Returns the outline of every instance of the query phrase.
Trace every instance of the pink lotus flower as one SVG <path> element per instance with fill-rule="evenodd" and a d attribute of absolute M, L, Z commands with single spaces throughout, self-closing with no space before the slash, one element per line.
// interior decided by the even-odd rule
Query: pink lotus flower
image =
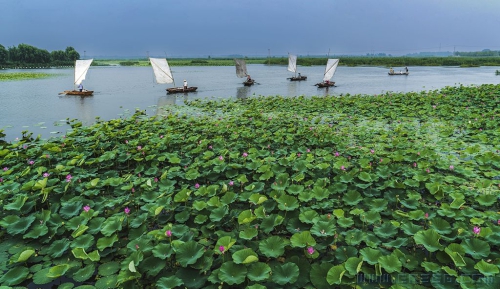
<path fill-rule="evenodd" d="M 8 167 L 4 167 L 3 170 L 3 171 L 7 171 L 8 169 Z"/>
<path fill-rule="evenodd" d="M 124 210 L 125 214 L 127 214 L 127 216 L 130 212 L 130 210 L 127 206 Z"/>
<path fill-rule="evenodd" d="M 211 145 L 207 148 L 212 149 L 213 149 L 212 145 Z"/>
<path fill-rule="evenodd" d="M 160 138 L 163 138 L 165 136 L 161 135 Z"/>
<path fill-rule="evenodd" d="M 413 164 L 413 167 L 417 167 L 417 163 L 415 161 Z"/>
<path fill-rule="evenodd" d="M 372 148 L 370 151 L 373 155 L 374 151 Z"/>
<path fill-rule="evenodd" d="M 28 163 L 29 165 L 33 165 L 34 163 L 33 159 L 32 161 L 31 159 Z"/>
<path fill-rule="evenodd" d="M 89 212 L 90 208 L 91 210 L 90 206 L 87 205 L 83 207 L 83 209 L 85 212 Z"/>
<path fill-rule="evenodd" d="M 429 215 L 428 213 L 425 213 L 425 217 L 426 219 L 430 216 Z"/>
<path fill-rule="evenodd" d="M 137 150 L 141 150 L 142 148 L 142 146 L 137 146 Z"/>
<path fill-rule="evenodd" d="M 135 247 L 138 251 L 139 248 L 139 245 L 136 244 Z"/>
<path fill-rule="evenodd" d="M 420 155 L 420 152 L 417 152 L 417 155 Z"/>
<path fill-rule="evenodd" d="M 300 157 L 301 155 L 301 153 L 297 153 L 297 157 Z"/>
<path fill-rule="evenodd" d="M 311 256 L 315 251 L 313 247 L 312 247 L 308 247 L 307 250 L 307 251 Z"/>
<path fill-rule="evenodd" d="M 233 180 L 232 182 L 231 180 L 229 183 L 230 186 L 233 186 L 234 184 Z"/>
<path fill-rule="evenodd" d="M 220 161 L 224 160 L 223 156 L 219 156 L 219 160 L 222 160 Z"/>
<path fill-rule="evenodd" d="M 128 140 L 125 140 L 125 143 L 128 144 Z"/>
<path fill-rule="evenodd" d="M 430 170 L 428 169 L 425 170 L 427 171 L 425 172 L 430 173 Z"/>
<path fill-rule="evenodd" d="M 384 162 L 383 161 L 382 157 L 380 160 L 380 163 Z"/>
<path fill-rule="evenodd" d="M 453 171 L 454 170 L 454 166 L 452 164 L 451 166 L 450 164 L 449 169 Z"/>
<path fill-rule="evenodd" d="M 344 166 L 341 166 L 341 170 L 345 171 L 346 170 Z"/>
<path fill-rule="evenodd" d="M 201 186 L 197 183 L 195 185 L 196 190 L 197 189 Z"/>
<path fill-rule="evenodd" d="M 171 230 L 167 230 L 165 233 L 165 234 L 167 237 L 171 237 L 172 235 L 172 234 Z"/>
<path fill-rule="evenodd" d="M 307 149 L 307 152 L 310 152 L 310 149 Z"/>
<path fill-rule="evenodd" d="M 69 173 L 66 177 L 66 182 L 71 182 L 72 177 Z"/>
<path fill-rule="evenodd" d="M 223 254 L 224 254 L 225 248 L 224 246 L 220 246 L 219 249 L 219 251 Z"/>
<path fill-rule="evenodd" d="M 335 152 L 335 157 L 338 157 L 340 154 L 337 152 Z"/>
<path fill-rule="evenodd" d="M 245 152 L 241 155 L 244 157 L 247 157 L 248 155 L 249 154 Z"/>
<path fill-rule="evenodd" d="M 479 235 L 481 230 L 481 228 L 476 226 L 473 228 L 473 233 L 477 235 Z"/>
<path fill-rule="evenodd" d="M 49 178 L 50 174 L 46 172 L 46 173 L 43 174 L 43 177 L 47 178 L 48 176 Z"/>
<path fill-rule="evenodd" d="M 158 182 L 158 178 L 156 176 L 154 179 L 154 182 Z"/>
<path fill-rule="evenodd" d="M 497 221 L 498 225 L 500 225 L 500 219 Z"/>
<path fill-rule="evenodd" d="M 3 182 L 3 178 L 0 178 L 0 183 Z"/>

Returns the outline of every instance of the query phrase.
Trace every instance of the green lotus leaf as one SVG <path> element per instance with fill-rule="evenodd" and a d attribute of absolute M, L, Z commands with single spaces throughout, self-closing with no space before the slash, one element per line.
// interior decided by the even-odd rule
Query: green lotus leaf
<path fill-rule="evenodd" d="M 375 249 L 369 248 L 368 247 L 361 250 L 360 251 L 360 255 L 363 256 L 363 260 L 367 262 L 368 264 L 372 265 L 377 264 L 379 259 L 382 255 L 380 251 Z"/>
<path fill-rule="evenodd" d="M 319 264 L 315 263 L 311 266 L 310 275 L 310 280 L 313 285 L 318 289 L 326 289 L 331 288 L 330 284 L 327 281 L 327 277 L 329 270 L 334 266 L 331 264 L 327 263 L 323 263 Z"/>
<path fill-rule="evenodd" d="M 353 178 L 354 179 L 353 175 L 352 175 L 348 173 L 346 174 L 342 174 L 340 177 L 340 181 L 343 183 L 348 183 L 352 182 Z"/>
<path fill-rule="evenodd" d="M 247 278 L 252 281 L 258 282 L 266 280 L 270 277 L 271 273 L 271 268 L 266 263 L 258 262 L 256 263 L 252 263 L 248 268 Z"/>
<path fill-rule="evenodd" d="M 122 227 L 123 217 L 117 216 L 112 216 L 104 221 L 102 226 L 101 228 L 101 232 L 104 236 L 108 237 L 117 232 L 117 231 L 121 231 Z"/>
<path fill-rule="evenodd" d="M 264 286 L 259 284 L 255 284 L 245 287 L 245 289 L 264 289 L 268 288 Z"/>
<path fill-rule="evenodd" d="M 304 191 L 304 186 L 295 184 L 292 184 L 285 190 L 289 193 L 293 195 L 297 195 Z"/>
<path fill-rule="evenodd" d="M 111 247 L 113 247 L 113 244 L 118 241 L 118 238 L 116 234 L 113 234 L 112 236 L 99 238 L 97 241 L 97 248 L 101 251 L 102 251 L 106 248 Z"/>
<path fill-rule="evenodd" d="M 195 223 L 198 224 L 203 224 L 208 220 L 208 216 L 204 215 L 197 215 L 194 220 Z"/>
<path fill-rule="evenodd" d="M 389 255 L 379 257 L 378 262 L 380 265 L 387 273 L 400 272 L 402 267 L 402 264 L 398 258 L 393 254 Z"/>
<path fill-rule="evenodd" d="M 152 252 L 154 256 L 163 260 L 170 257 L 174 252 L 170 244 L 167 244 L 161 243 L 157 245 L 156 245 L 152 251 Z"/>
<path fill-rule="evenodd" d="M 70 246 L 73 248 L 74 248 L 78 247 L 87 249 L 94 245 L 94 238 L 92 235 L 86 234 L 87 235 L 83 235 L 73 240 Z"/>
<path fill-rule="evenodd" d="M 78 270 L 74 273 L 72 277 L 75 281 L 79 282 L 83 282 L 86 281 L 91 278 L 95 271 L 95 266 L 94 264 L 90 264 Z"/>
<path fill-rule="evenodd" d="M 303 248 L 307 246 L 312 246 L 316 245 L 316 242 L 309 231 L 305 231 L 303 232 L 297 233 L 292 236 L 290 240 L 292 246 L 294 247 L 298 247 Z"/>
<path fill-rule="evenodd" d="M 311 224 L 313 224 L 319 216 L 319 215 L 316 211 L 312 210 L 307 210 L 302 212 L 301 212 L 299 216 L 299 220 L 304 223 Z"/>
<path fill-rule="evenodd" d="M 283 255 L 284 253 L 285 244 L 282 238 L 278 236 L 273 236 L 259 242 L 259 249 L 262 253 L 265 256 L 271 258 L 275 258 Z"/>
<path fill-rule="evenodd" d="M 252 212 L 251 210 L 245 210 L 240 213 L 238 217 L 238 223 L 241 225 L 245 224 L 250 223 L 254 220 L 256 219 L 256 217 Z"/>
<path fill-rule="evenodd" d="M 42 269 L 41 270 L 34 273 L 33 278 L 33 283 L 37 284 L 38 285 L 42 285 L 47 284 L 53 281 L 54 279 L 47 276 L 51 268 L 49 267 Z"/>
<path fill-rule="evenodd" d="M 191 192 L 189 189 L 185 188 L 181 190 L 176 194 L 175 194 L 174 198 L 174 202 L 180 203 L 184 203 L 188 201 L 190 198 Z"/>
<path fill-rule="evenodd" d="M 81 225 L 83 226 L 80 226 L 75 230 L 74 231 L 71 235 L 73 238 L 76 238 L 83 234 L 89 227 L 85 225 Z"/>
<path fill-rule="evenodd" d="M 313 190 L 311 191 L 314 197 L 317 201 L 320 201 L 329 197 L 330 193 L 329 190 L 318 186 L 315 186 Z"/>
<path fill-rule="evenodd" d="M 497 202 L 497 195 L 495 194 L 484 194 L 475 198 L 475 199 L 480 205 L 488 207 L 491 206 Z"/>
<path fill-rule="evenodd" d="M 421 231 L 417 232 L 414 236 L 414 241 L 415 239 L 416 244 L 423 245 L 428 251 L 433 252 L 437 251 L 442 249 L 442 245 L 439 242 L 440 236 L 436 231 L 432 229 L 427 229 L 429 230 Z"/>
<path fill-rule="evenodd" d="M 348 228 L 354 225 L 354 222 L 352 218 L 339 218 L 337 222 L 338 225 L 343 228 Z"/>
<path fill-rule="evenodd" d="M 335 209 L 334 211 L 333 209 L 333 214 L 336 218 L 341 219 L 339 218 L 344 218 L 345 213 L 344 210 L 340 209 Z"/>
<path fill-rule="evenodd" d="M 355 275 L 359 273 L 363 264 L 363 258 L 349 257 L 347 260 L 344 264 L 345 268 L 349 273 L 351 275 Z"/>
<path fill-rule="evenodd" d="M 458 209 L 460 208 L 466 203 L 464 199 L 456 199 L 450 204 L 450 208 L 454 209 Z"/>
<path fill-rule="evenodd" d="M 217 242 L 214 249 L 215 252 L 220 253 L 220 249 L 219 251 L 220 246 L 224 246 L 225 250 L 224 252 L 228 251 L 236 242 L 236 240 L 232 238 L 230 237 L 232 236 L 223 236 L 225 237 L 221 237 Z"/>
<path fill-rule="evenodd" d="M 344 233 L 345 235 L 344 239 L 347 244 L 350 245 L 357 245 L 364 241 L 366 238 L 368 234 L 365 232 L 358 229 L 352 229 L 354 230 L 350 230 Z"/>
<path fill-rule="evenodd" d="M 333 191 L 331 192 L 339 193 L 343 192 L 347 190 L 347 185 L 343 183 L 338 182 L 329 187 L 329 190 Z"/>
<path fill-rule="evenodd" d="M 374 224 L 380 222 L 381 218 L 381 216 L 378 212 L 374 211 L 367 211 L 362 217 L 365 222 L 369 224 Z"/>
<path fill-rule="evenodd" d="M 21 283 L 25 280 L 29 273 L 29 269 L 25 267 L 19 266 L 11 269 L 5 273 L 0 277 L 0 284 L 7 286 L 12 286 L 17 285 Z"/>
<path fill-rule="evenodd" d="M 235 264 L 247 264 L 255 262 L 259 261 L 258 260 L 258 255 L 251 249 L 250 248 L 246 248 L 246 249 L 239 250 L 233 253 L 232 258 Z"/>
<path fill-rule="evenodd" d="M 230 285 L 240 284 L 244 282 L 246 278 L 247 272 L 247 268 L 246 266 L 241 264 L 237 264 L 231 261 L 227 262 L 224 262 L 220 268 L 218 276 L 220 280 Z"/>
<path fill-rule="evenodd" d="M 118 262 L 110 261 L 112 262 L 108 262 L 101 264 L 98 268 L 98 274 L 102 276 L 109 276 L 114 274 L 119 271 L 120 267 L 120 265 Z"/>
<path fill-rule="evenodd" d="M 299 267 L 294 263 L 289 262 L 289 263 L 280 264 L 276 264 L 276 265 L 272 267 L 272 271 L 271 280 L 280 285 L 282 285 L 290 283 L 292 284 L 296 282 L 299 276 Z"/>
<path fill-rule="evenodd" d="M 335 266 L 334 266 L 328 271 L 326 281 L 327 279 L 328 284 L 332 285 L 335 284 L 341 284 L 343 275 L 344 275 L 346 271 L 343 265 L 337 265 Z"/>
<path fill-rule="evenodd" d="M 74 284 L 69 282 L 65 282 L 67 283 L 63 283 L 56 288 L 58 289 L 72 289 L 74 286 Z"/>
<path fill-rule="evenodd" d="M 364 201 L 366 204 L 370 209 L 370 211 L 375 212 L 381 212 L 386 210 L 387 208 L 388 201 L 384 199 L 365 199 Z"/>
<path fill-rule="evenodd" d="M 70 265 L 66 264 L 60 264 L 62 265 L 57 265 L 53 267 L 50 268 L 48 272 L 47 277 L 52 278 L 58 278 L 64 275 L 70 267 Z"/>
<path fill-rule="evenodd" d="M 222 196 L 220 200 L 222 205 L 224 205 L 226 206 L 232 203 L 233 203 L 236 198 L 236 194 L 234 192 L 230 191 L 228 191 Z"/>
<path fill-rule="evenodd" d="M 18 259 L 14 261 L 17 263 L 22 262 L 24 262 L 30 258 L 35 252 L 36 251 L 32 249 L 29 249 L 22 251 L 17 258 Z"/>
<path fill-rule="evenodd" d="M 183 267 L 187 267 L 187 265 L 193 264 L 202 256 L 203 256 L 204 251 L 204 247 L 196 242 L 194 241 L 189 241 L 180 245 L 176 248 L 176 259 Z"/>
<path fill-rule="evenodd" d="M 310 230 L 313 235 L 326 237 L 327 236 L 333 236 L 335 233 L 335 228 L 333 224 L 333 222 L 319 221 L 312 226 L 311 230 Z"/>
<path fill-rule="evenodd" d="M 456 244 L 451 244 L 446 248 L 445 249 L 445 253 L 449 254 L 448 255 L 453 261 L 455 265 L 455 266 L 459 267 L 466 266 L 466 263 L 463 256 L 464 253 L 460 253 L 452 250 L 455 248 L 459 247 L 462 249 L 459 251 L 465 251 L 460 245 Z M 450 249 L 450 246 L 452 246 L 452 249 Z"/>
<path fill-rule="evenodd" d="M 256 228 L 252 227 L 249 227 L 239 233 L 239 237 L 246 240 L 250 240 L 257 236 L 258 232 Z"/>
<path fill-rule="evenodd" d="M 345 203 L 346 204 L 350 206 L 354 206 L 363 200 L 363 199 L 360 193 L 356 191 L 353 190 L 349 190 L 343 197 L 342 199 Z"/>
<path fill-rule="evenodd" d="M 96 289 L 96 287 L 92 285 L 81 285 L 74 288 L 75 289 Z"/>
<path fill-rule="evenodd" d="M 212 220 L 213 222 L 217 222 L 221 220 L 222 218 L 228 214 L 229 210 L 227 206 L 223 206 L 225 207 L 220 207 L 212 210 L 210 216 L 209 216 L 211 221 Z M 188 218 L 189 216 L 189 212 L 187 211 L 185 211 L 187 215 Z"/>
<path fill-rule="evenodd" d="M 14 201 L 5 205 L 3 209 L 8 210 L 19 211 L 21 208 L 29 198 L 26 196 L 22 195 L 18 195 Z"/>
<path fill-rule="evenodd" d="M 389 241 L 389 242 L 384 243 L 384 246 L 391 248 L 399 248 L 408 244 L 408 238 L 397 238 L 397 239 Z"/>
<path fill-rule="evenodd" d="M 76 198 L 75 198 L 70 201 L 61 203 L 62 207 L 59 211 L 59 215 L 63 218 L 67 220 L 81 213 L 82 211 L 83 206 L 84 206 L 82 201 Z"/>
<path fill-rule="evenodd" d="M 145 213 L 132 217 L 134 218 L 131 218 L 129 225 L 132 228 L 138 228 L 144 223 L 145 223 L 148 217 L 148 215 L 149 214 Z M 157 214 L 155 209 L 155 215 L 156 217 L 159 213 Z M 158 210 L 159 208 L 163 208 L 161 207 L 160 207 L 156 209 Z M 160 210 L 161 212 L 161 209 Z"/>
<path fill-rule="evenodd" d="M 452 232 L 451 225 L 445 220 L 441 218 L 433 218 L 431 223 L 430 226 L 432 228 L 437 232 L 440 234 L 448 234 Z"/>
<path fill-rule="evenodd" d="M 259 194 L 252 194 L 249 199 L 249 201 L 255 205 L 258 205 L 264 202 L 268 199 L 266 196 Z"/>
<path fill-rule="evenodd" d="M 198 211 L 200 211 L 206 208 L 207 206 L 207 202 L 205 201 L 196 200 L 195 202 L 194 200 L 192 207 Z"/>
<path fill-rule="evenodd" d="M 494 276 L 500 272 L 498 266 L 491 264 L 488 263 L 483 260 L 481 260 L 473 267 L 478 270 L 479 270 L 480 273 L 486 276 Z"/>
<path fill-rule="evenodd" d="M 427 272 L 438 272 L 442 269 L 441 268 L 438 264 L 433 262 L 429 262 L 425 261 L 426 262 L 422 262 L 421 265 Z"/>
<path fill-rule="evenodd" d="M 383 239 L 386 239 L 391 237 L 397 234 L 398 232 L 398 230 L 392 223 L 388 222 L 384 222 L 381 226 L 378 226 L 373 229 L 374 233 L 379 237 Z"/>
<path fill-rule="evenodd" d="M 95 287 L 98 289 L 107 289 L 116 288 L 117 280 L 118 279 L 117 275 L 110 275 L 108 276 L 107 276 L 99 278 L 95 284 Z"/>
<path fill-rule="evenodd" d="M 298 208 L 299 207 L 299 203 L 297 199 L 295 197 L 287 195 L 282 195 L 276 200 L 278 203 L 278 208 L 281 210 L 288 211 L 292 211 Z"/>
<path fill-rule="evenodd" d="M 274 230 L 274 228 L 282 223 L 284 219 L 285 218 L 281 216 L 276 214 L 273 214 L 263 219 L 263 220 L 260 226 L 259 227 L 263 232 L 268 233 L 269 233 Z"/>
<path fill-rule="evenodd" d="M 358 176 L 358 178 L 365 182 L 369 182 L 370 183 L 374 181 L 370 174 L 365 172 L 361 172 Z"/>
<path fill-rule="evenodd" d="M 464 239 L 461 244 L 461 246 L 465 249 L 465 253 L 466 253 L 472 256 L 472 258 L 477 259 L 487 258 L 490 254 L 490 246 L 487 242 L 480 240 L 477 238 L 472 238 L 468 239 Z"/>
<path fill-rule="evenodd" d="M 24 234 L 35 220 L 37 218 L 33 215 L 28 215 L 30 216 L 22 217 L 7 226 L 7 233 L 11 235 Z"/>
<path fill-rule="evenodd" d="M 163 277 L 159 279 L 158 280 L 156 283 L 156 287 L 162 289 L 169 289 L 177 287 L 183 285 L 183 281 L 179 278 L 175 276 L 171 276 L 169 277 Z"/>

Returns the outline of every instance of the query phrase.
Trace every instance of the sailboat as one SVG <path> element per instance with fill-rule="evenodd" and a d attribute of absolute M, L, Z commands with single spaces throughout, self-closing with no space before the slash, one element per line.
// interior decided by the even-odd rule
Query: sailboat
<path fill-rule="evenodd" d="M 90 60 L 76 60 L 75 64 L 74 79 L 74 85 L 80 85 L 85 78 L 89 68 L 90 68 L 93 59 L 88 59 Z M 82 89 L 82 91 L 74 89 L 75 90 L 68 90 L 58 94 L 62 94 L 71 95 L 90 96 L 93 95 L 93 91 Z"/>
<path fill-rule="evenodd" d="M 250 86 L 254 84 L 256 80 L 252 79 L 251 79 L 250 75 L 247 74 L 246 62 L 242 59 L 234 59 L 235 63 L 236 71 L 236 75 L 240 78 L 247 77 L 245 82 L 242 83 L 246 86 Z"/>
<path fill-rule="evenodd" d="M 156 81 L 159 84 L 166 84 L 173 83 L 174 87 L 166 89 L 167 93 L 182 93 L 193 92 L 197 90 L 197 87 L 175 87 L 175 83 L 172 73 L 168 64 L 167 60 L 162 58 L 149 58 L 153 71 L 155 75 Z"/>
<path fill-rule="evenodd" d="M 297 74 L 296 76 L 297 66 L 296 64 L 297 60 L 297 56 L 295 55 L 289 54 L 288 62 L 288 66 L 287 70 L 291 72 L 294 72 L 295 74 L 293 77 L 287 78 L 288 79 L 291 81 L 299 81 L 306 80 L 307 78 L 307 76 L 303 76 L 299 73 L 298 77 Z"/>
<path fill-rule="evenodd" d="M 321 87 L 328 87 L 335 86 L 335 82 L 331 82 L 330 80 L 333 76 L 334 75 L 338 65 L 339 61 L 339 59 L 328 59 L 323 79 L 323 82 L 322 82 L 315 84 L 316 86 Z"/>

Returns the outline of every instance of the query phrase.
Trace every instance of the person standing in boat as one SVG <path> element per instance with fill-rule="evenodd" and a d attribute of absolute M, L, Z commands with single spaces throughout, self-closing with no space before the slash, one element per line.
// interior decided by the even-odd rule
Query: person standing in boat
<path fill-rule="evenodd" d="M 81 82 L 78 87 L 79 91 L 82 92 L 83 90 L 83 86 Z"/>
<path fill-rule="evenodd" d="M 250 75 L 248 73 L 247 75 L 247 82 L 251 82 L 252 80 Z"/>
<path fill-rule="evenodd" d="M 408 74 L 409 69 L 408 71 L 408 67 L 405 67 L 406 74 L 407 72 Z"/>
<path fill-rule="evenodd" d="M 188 86 L 187 82 L 188 81 L 184 80 L 183 85 L 184 90 L 187 90 Z"/>
<path fill-rule="evenodd" d="M 390 73 L 393 74 L 394 72 L 393 68 L 391 66 L 390 71 Z"/>

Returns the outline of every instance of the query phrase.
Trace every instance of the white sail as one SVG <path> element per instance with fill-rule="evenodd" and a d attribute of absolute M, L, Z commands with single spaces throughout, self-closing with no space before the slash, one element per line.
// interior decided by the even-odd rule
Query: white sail
<path fill-rule="evenodd" d="M 236 73 L 238 77 L 242 78 L 247 76 L 247 71 L 246 64 L 245 60 L 239 59 L 234 59 L 236 68 Z"/>
<path fill-rule="evenodd" d="M 167 60 L 162 58 L 150 58 L 150 61 L 155 75 L 156 81 L 158 84 L 173 83 L 174 81 L 173 76 L 169 66 Z"/>
<path fill-rule="evenodd" d="M 89 68 L 93 60 L 94 59 L 89 59 L 91 60 L 76 60 L 75 67 L 75 75 L 74 84 L 77 85 L 81 84 L 83 80 L 85 80 L 86 75 Z"/>
<path fill-rule="evenodd" d="M 297 57 L 297 56 L 290 54 L 289 55 L 288 68 L 287 70 L 295 73 L 297 69 L 296 65 Z"/>
<path fill-rule="evenodd" d="M 323 81 L 329 81 L 333 76 L 337 68 L 339 61 L 339 59 L 328 59 L 328 61 L 325 70 Z"/>

